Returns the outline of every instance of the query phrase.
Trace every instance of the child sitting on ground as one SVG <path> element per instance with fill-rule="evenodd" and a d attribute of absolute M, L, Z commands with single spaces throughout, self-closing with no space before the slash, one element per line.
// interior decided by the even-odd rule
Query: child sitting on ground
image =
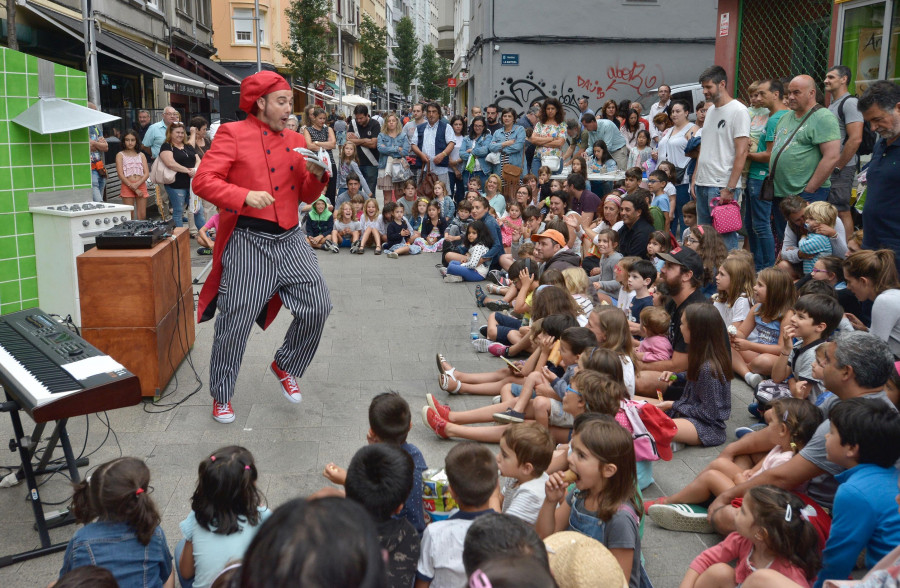
<path fill-rule="evenodd" d="M 671 317 L 662 307 L 650 306 L 643 308 L 639 314 L 642 340 L 638 346 L 636 356 L 642 363 L 648 363 L 671 360 L 673 353 L 673 347 L 667 336 Z"/>
<path fill-rule="evenodd" d="M 590 298 L 588 276 L 582 268 L 577 267 L 573 267 L 562 270 L 566 289 L 572 296 L 581 309 L 581 314 L 577 318 L 580 326 L 587 327 L 588 317 L 593 309 L 593 303 Z"/>
<path fill-rule="evenodd" d="M 217 211 L 216 214 L 212 215 L 208 221 L 198 230 L 197 241 L 200 246 L 197 251 L 199 255 L 212 255 L 214 246 L 215 238 L 218 229 L 219 219 L 219 214 Z"/>
<path fill-rule="evenodd" d="M 353 219 L 359 221 L 361 218 L 363 209 L 366 199 L 362 194 L 356 194 L 351 198 L 350 202 L 353 213 Z"/>
<path fill-rule="evenodd" d="M 512 242 L 514 236 L 517 232 L 521 233 L 523 223 L 521 205 L 517 202 L 510 202 L 506 208 L 506 214 L 501 217 L 499 222 L 504 249 L 506 253 L 511 253 Z"/>
<path fill-rule="evenodd" d="M 445 222 L 450 222 L 456 212 L 456 206 L 449 194 L 446 185 L 441 181 L 437 181 L 434 186 L 434 197 L 432 201 L 437 203 L 440 207 L 441 215 Z"/>
<path fill-rule="evenodd" d="M 402 198 L 399 198 L 396 202 L 403 210 L 404 218 L 411 219 L 415 212 L 415 207 L 417 200 L 416 196 L 417 188 L 416 183 L 414 179 L 408 179 L 403 183 Z"/>
<path fill-rule="evenodd" d="M 457 205 L 456 216 L 448 222 L 444 237 L 445 250 L 463 252 L 457 249 L 462 243 L 468 225 L 475 221 L 471 216 L 472 210 L 472 204 L 467 200 L 463 200 Z"/>
<path fill-rule="evenodd" d="M 662 271 L 665 261 L 658 255 L 661 253 L 669 253 L 670 249 L 670 241 L 668 232 L 658 231 L 654 231 L 650 236 L 647 246 L 647 253 L 649 261 L 654 264 L 654 266 L 658 272 Z"/>
<path fill-rule="evenodd" d="M 424 513 L 422 502 L 422 474 L 427 468 L 425 460 L 420 450 L 414 445 L 407 442 L 407 436 L 412 426 L 409 405 L 397 392 L 385 392 L 375 396 L 370 403 L 368 412 L 369 428 L 366 438 L 368 444 L 381 443 L 398 447 L 408 454 L 415 464 L 411 491 L 406 499 L 405 505 L 398 515 L 411 523 L 419 534 L 425 529 Z M 347 471 L 330 462 L 325 468 L 323 474 L 329 481 L 342 486 L 346 482 Z"/>
<path fill-rule="evenodd" d="M 76 484 L 72 500 L 75 519 L 85 526 L 77 530 L 67 546 L 59 576 L 63 576 L 72 569 L 88 565 L 96 565 L 111 570 L 120 586 L 142 586 L 156 588 L 174 588 L 174 576 L 172 558 L 164 533 L 160 525 L 161 519 L 156 506 L 149 494 L 150 470 L 142 460 L 131 457 L 123 457 L 100 465 L 89 478 Z"/>
<path fill-rule="evenodd" d="M 679 243 L 683 245 L 686 239 L 688 239 L 691 234 L 691 230 L 697 226 L 698 222 L 696 203 L 693 201 L 689 201 L 682 206 L 682 213 L 683 221 L 686 227 L 682 233 L 682 237 Z"/>
<path fill-rule="evenodd" d="M 640 335 L 640 315 L 645 308 L 653 306 L 653 298 L 650 288 L 657 278 L 657 270 L 651 262 L 646 260 L 639 260 L 634 262 L 628 274 L 628 287 L 634 295 L 627 313 L 631 334 Z"/>
<path fill-rule="evenodd" d="M 360 225 L 362 233 L 360 248 L 360 253 L 363 253 L 367 245 L 371 243 L 375 246 L 375 254 L 380 255 L 382 250 L 381 247 L 381 234 L 385 229 L 382 217 L 378 210 L 378 204 L 376 199 L 370 198 L 364 204 L 363 214 L 360 219 Z"/>
<path fill-rule="evenodd" d="M 313 202 L 312 207 L 306 218 L 304 230 L 308 244 L 315 249 L 323 249 L 335 253 L 339 253 L 338 245 L 331 238 L 334 228 L 334 221 L 332 212 L 328 210 L 328 201 L 324 195 Z"/>
<path fill-rule="evenodd" d="M 334 219 L 332 235 L 332 241 L 338 244 L 339 247 L 350 247 L 350 253 L 361 253 L 360 240 L 360 225 L 359 221 L 355 220 L 350 202 L 344 202 L 338 208 Z"/>
<path fill-rule="evenodd" d="M 463 442 L 456 445 L 449 451 L 445 460 L 445 468 L 451 495 L 458 506 L 460 512 L 443 521 L 434 522 L 426 528 L 421 545 L 421 551 L 416 574 L 416 588 L 457 588 L 468 584 L 462 559 L 463 545 L 466 533 L 474 518 L 494 511 L 490 507 L 490 501 L 497 486 L 498 476 L 497 460 L 486 447 L 474 442 Z"/>
<path fill-rule="evenodd" d="M 404 208 L 396 203 L 386 203 L 385 209 L 391 204 L 395 205 L 392 212 L 392 221 L 387 226 L 387 239 L 384 247 L 388 258 L 396 259 L 401 255 L 416 255 L 421 253 L 421 247 L 409 243 L 413 233 L 404 217 Z"/>
<path fill-rule="evenodd" d="M 244 447 L 228 446 L 215 451 L 200 463 L 197 486 L 191 498 L 192 512 L 179 525 L 184 537 L 175 549 L 176 568 L 180 584 L 194 588 L 206 588 L 212 585 L 218 574 L 233 560 L 240 560 L 262 523 L 270 514 L 256 485 L 258 474 L 252 454 Z"/>
<path fill-rule="evenodd" d="M 772 380 L 778 383 L 787 381 L 787 393 L 794 397 L 807 399 L 814 404 L 818 395 L 824 391 L 823 382 L 813 379 L 812 368 L 815 358 L 815 348 L 825 342 L 838 326 L 843 316 L 843 311 L 835 298 L 820 294 L 812 294 L 799 297 L 793 307 L 793 312 L 789 323 L 782 328 L 780 340 L 782 349 L 772 368 Z M 759 410 L 763 411 L 762 400 L 759 393 L 757 397 L 760 402 Z M 794 345 L 795 338 L 800 340 Z"/>
<path fill-rule="evenodd" d="M 419 230 L 421 236 L 414 240 L 414 243 L 420 246 L 423 252 L 430 253 L 442 251 L 444 240 L 442 236 L 445 232 L 447 228 L 447 223 L 441 215 L 441 205 L 436 199 L 427 204 L 426 211 L 427 216 L 423 221 Z"/>
<path fill-rule="evenodd" d="M 681 588 L 693 588 L 697 586 L 740 586 L 754 570 L 767 568 L 776 571 L 802 586 L 807 586 L 815 576 L 821 559 L 818 550 L 818 536 L 813 526 L 804 517 L 804 503 L 797 496 L 773 486 L 759 486 L 750 489 L 743 500 L 739 516 L 746 523 L 737 526 L 739 530 L 728 535 L 720 544 L 708 549 L 695 558 L 681 583 Z M 736 568 L 728 565 L 736 560 Z"/>
<path fill-rule="evenodd" d="M 847 469 L 834 477 L 839 484 L 834 498 L 831 529 L 823 554 L 823 567 L 817 578 L 816 588 L 820 588 L 826 579 L 846 579 L 852 570 L 861 551 L 865 550 L 865 568 L 871 568 L 900 542 L 900 517 L 894 500 L 898 483 L 898 471 L 894 466 L 900 455 L 900 414 L 883 401 L 855 398 L 835 404 L 829 413 L 831 431 L 826 436 L 826 449 L 828 461 Z"/>
<path fill-rule="evenodd" d="M 582 327 L 573 327 L 565 330 L 559 338 L 559 360 L 554 363 L 565 371 L 561 377 L 545 367 L 528 375 L 513 406 L 502 412 L 498 412 L 493 415 L 494 421 L 503 424 L 524 422 L 526 416 L 526 410 L 532 398 L 538 395 L 549 397 L 560 402 L 565 395 L 566 388 L 577 370 L 579 358 L 585 348 L 597 346 L 597 339 L 589 329 Z M 538 336 L 538 340 L 543 352 L 549 356 L 553 345 L 556 341 L 547 333 Z M 555 414 L 560 418 L 555 422 L 551 415 L 550 426 L 570 426 L 572 419 L 565 416 L 560 408 Z M 516 395 L 514 389 L 511 394 Z"/>
<path fill-rule="evenodd" d="M 773 402 L 772 409 L 765 413 L 767 425 L 761 433 L 773 447 L 765 457 L 753 463 L 752 455 L 739 455 L 733 460 L 726 457 L 719 457 L 713 460 L 697 477 L 681 490 L 671 495 L 644 502 L 648 515 L 661 527 L 676 531 L 705 531 L 709 529 L 706 518 L 694 517 L 684 509 L 683 505 L 696 505 L 705 503 L 723 492 L 764 472 L 786 463 L 807 444 L 823 420 L 822 412 L 807 401 L 795 398 L 783 398 Z M 793 490 L 805 491 L 805 485 Z"/>
<path fill-rule="evenodd" d="M 415 579 L 416 566 L 420 555 L 420 535 L 407 519 L 395 517 L 402 509 L 413 488 L 415 477 L 414 465 L 411 457 L 399 448 L 383 442 L 360 448 L 352 459 L 347 469 L 345 485 L 347 498 L 360 503 L 372 517 L 376 524 L 379 542 L 386 555 L 386 570 L 387 586 L 412 586 Z"/>
<path fill-rule="evenodd" d="M 547 478 L 546 470 L 550 463 L 555 445 L 546 428 L 533 422 L 512 425 L 504 431 L 499 444 L 500 448 L 497 457 L 500 475 L 504 477 L 498 489 L 502 513 L 520 518 L 533 526 L 544 499 L 544 489 Z"/>
<path fill-rule="evenodd" d="M 804 275 L 810 275 L 819 257 L 831 255 L 832 251 L 831 241 L 829 237 L 818 233 L 819 228 L 825 226 L 834 228 L 837 217 L 837 209 L 830 203 L 822 201 L 809 204 L 804 211 L 803 216 L 808 232 L 799 240 L 798 247 L 799 251 L 805 254 L 802 263 Z"/>

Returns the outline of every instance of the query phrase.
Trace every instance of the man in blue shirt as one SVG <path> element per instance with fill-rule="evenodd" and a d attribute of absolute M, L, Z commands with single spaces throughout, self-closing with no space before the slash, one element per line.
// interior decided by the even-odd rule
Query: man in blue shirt
<path fill-rule="evenodd" d="M 582 115 L 582 124 L 587 134 L 587 142 L 583 133 L 577 154 L 579 155 L 586 151 L 590 153 L 590 149 L 599 139 L 604 141 L 611 156 L 616 162 L 618 169 L 625 170 L 627 166 L 628 151 L 626 145 L 626 141 L 619 128 L 613 121 L 595 118 L 591 115 Z"/>
<path fill-rule="evenodd" d="M 159 156 L 160 149 L 165 140 L 167 127 L 179 119 L 179 114 L 177 110 L 171 106 L 167 106 L 164 110 L 162 120 L 149 126 L 144 136 L 143 145 L 150 148 L 151 152 L 151 162 Z"/>
<path fill-rule="evenodd" d="M 865 120 L 880 137 L 874 147 L 872 157 L 868 167 L 866 197 L 862 214 L 864 227 L 863 248 L 875 250 L 883 248 L 900 251 L 900 209 L 897 205 L 896 190 L 900 182 L 900 147 L 895 143 L 900 135 L 900 86 L 886 81 L 872 83 L 857 104 Z M 894 260 L 900 270 L 900 255 Z"/>

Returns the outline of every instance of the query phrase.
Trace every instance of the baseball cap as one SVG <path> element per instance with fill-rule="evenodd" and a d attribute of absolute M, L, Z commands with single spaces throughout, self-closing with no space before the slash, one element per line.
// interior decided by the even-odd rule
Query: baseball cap
<path fill-rule="evenodd" d="M 704 267 L 702 259 L 695 251 L 689 248 L 677 248 L 669 253 L 657 253 L 658 257 L 669 263 L 680 265 L 693 273 L 694 278 L 702 282 L 704 273 Z"/>
<path fill-rule="evenodd" d="M 549 238 L 558 243 L 561 247 L 565 247 L 567 244 L 566 240 L 560 232 L 556 230 L 550 229 L 551 230 L 546 230 L 542 233 L 533 235 L 531 236 L 531 240 L 535 242 L 542 238 Z"/>

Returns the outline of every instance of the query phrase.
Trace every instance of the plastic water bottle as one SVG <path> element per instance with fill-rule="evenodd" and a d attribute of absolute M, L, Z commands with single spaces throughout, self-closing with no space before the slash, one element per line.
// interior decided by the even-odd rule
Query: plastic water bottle
<path fill-rule="evenodd" d="M 473 313 L 470 325 L 470 331 L 471 339 L 475 340 L 480 338 L 480 323 L 477 312 Z"/>

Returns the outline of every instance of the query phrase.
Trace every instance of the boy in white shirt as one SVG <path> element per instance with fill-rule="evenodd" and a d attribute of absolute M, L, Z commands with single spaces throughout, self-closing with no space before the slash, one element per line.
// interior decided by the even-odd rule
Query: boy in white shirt
<path fill-rule="evenodd" d="M 502 503 L 502 512 L 519 518 L 533 526 L 536 520 L 545 497 L 545 486 L 548 476 L 545 471 L 550 464 L 555 446 L 548 430 L 537 422 L 525 422 L 512 425 L 504 431 L 500 441 L 500 451 L 497 456 L 497 461 L 501 475 L 505 477 L 497 493 L 497 507 Z"/>

